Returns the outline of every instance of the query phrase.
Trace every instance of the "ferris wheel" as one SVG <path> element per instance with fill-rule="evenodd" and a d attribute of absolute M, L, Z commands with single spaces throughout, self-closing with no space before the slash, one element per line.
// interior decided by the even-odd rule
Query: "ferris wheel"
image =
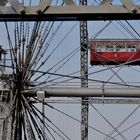
<path fill-rule="evenodd" d="M 125 99 L 125 95 L 135 96 L 139 95 L 140 81 L 139 82 L 140 44 L 140 32 L 138 28 L 140 24 L 139 20 L 134 22 L 132 21 L 91 21 L 78 23 L 78 21 L 66 22 L 60 19 L 55 21 L 49 17 L 50 22 L 39 19 L 35 21 L 30 20 L 27 15 L 27 20 L 21 20 L 17 22 L 13 22 L 4 21 L 0 23 L 0 32 L 1 36 L 0 41 L 1 46 L 0 49 L 0 109 L 0 139 L 5 140 L 77 140 L 81 138 L 80 131 L 85 130 L 85 125 L 81 125 L 81 105 L 89 105 L 89 114 L 84 114 L 90 118 L 86 125 L 89 129 L 89 140 L 93 139 L 116 140 L 139 139 L 139 105 L 128 106 L 116 105 L 111 104 L 140 104 L 139 98 L 129 99 Z M 1 0 L 0 5 L 5 7 L 12 7 L 11 11 L 16 8 L 17 12 L 21 12 L 23 17 L 25 11 L 21 8 L 28 6 L 37 6 L 42 4 L 40 0 Z M 51 4 L 50 0 L 46 1 L 53 6 L 61 7 L 67 5 L 79 4 L 79 0 L 73 1 L 53 0 Z M 107 1 L 94 0 L 92 1 L 87 1 L 89 6 L 94 5 L 96 6 L 108 3 Z M 106 92 L 113 94 L 114 98 L 107 97 Z M 92 91 L 97 97 L 86 97 L 86 95 L 90 96 Z M 87 34 L 87 30 L 89 38 L 83 37 L 83 33 Z M 37 9 L 39 15 L 42 16 L 40 9 Z M 120 2 L 112 1 L 113 4 L 118 4 Z M 122 98 L 119 92 L 125 93 Z M 81 28 L 86 24 L 89 28 Z M 81 99 L 81 93 L 86 98 Z M 139 4 L 136 0 L 132 3 Z M 88 113 L 82 107 L 82 111 Z M 116 100 L 115 96 L 120 95 Z M 72 19 L 69 16 L 67 20 Z M 81 44 L 83 47 L 81 50 Z"/>

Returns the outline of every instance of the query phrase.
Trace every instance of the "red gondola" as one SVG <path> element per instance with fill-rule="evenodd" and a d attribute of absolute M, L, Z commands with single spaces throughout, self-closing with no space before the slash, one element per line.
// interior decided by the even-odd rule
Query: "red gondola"
<path fill-rule="evenodd" d="M 116 65 L 124 63 L 127 65 L 140 65 L 140 40 L 116 39 L 118 40 L 110 39 L 91 39 L 90 44 L 90 61 L 91 65 Z"/>

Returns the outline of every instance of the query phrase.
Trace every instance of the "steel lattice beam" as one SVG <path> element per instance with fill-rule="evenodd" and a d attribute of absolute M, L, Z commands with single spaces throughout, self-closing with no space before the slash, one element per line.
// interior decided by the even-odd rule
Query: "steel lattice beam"
<path fill-rule="evenodd" d="M 81 54 L 81 61 L 80 59 L 81 63 L 81 88 L 87 88 L 88 86 L 88 36 L 87 21 L 80 21 L 80 40 L 81 52 L 80 50 Z M 88 97 L 84 97 L 82 98 L 81 109 L 81 140 L 88 140 L 88 102 L 83 101 L 86 100 L 88 100 Z M 80 0 L 80 5 L 84 6 L 87 5 L 87 0 Z"/>
<path fill-rule="evenodd" d="M 115 99 L 117 98 L 113 99 L 101 98 L 96 99 L 98 98 L 94 98 L 92 99 L 91 99 L 90 103 L 97 104 L 140 104 L 140 99 L 136 98 L 132 98 L 126 99 L 128 98 L 123 98 Z"/>
<path fill-rule="evenodd" d="M 72 0 L 63 0 L 65 4 L 64 6 L 55 6 L 51 5 L 51 4 L 53 0 L 42 0 L 42 1 L 39 5 L 35 6 L 24 6 L 21 4 L 16 0 L 8 0 L 8 2 L 12 5 L 10 6 L 5 6 L 5 5 L 7 1 L 6 0 L 2 0 L 0 3 L 0 21 L 18 21 L 25 20 L 29 21 L 46 20 L 53 21 L 60 20 L 64 20 L 68 21 L 77 20 L 119 20 L 140 19 L 140 5 L 136 5 L 130 0 L 122 0 L 122 4 L 120 5 L 114 5 L 110 4 L 112 0 L 106 0 L 102 1 L 100 5 L 95 5 L 91 6 L 87 5 L 76 5 L 76 3 Z"/>
<path fill-rule="evenodd" d="M 101 105 L 108 104 L 140 104 L 140 99 L 138 98 L 109 98 L 99 97 L 97 98 L 91 98 L 87 101 L 91 104 L 103 104 Z M 62 104 L 80 104 L 81 102 L 81 100 L 76 101 L 78 100 L 45 100 L 46 103 L 57 104 L 55 103 Z M 38 103 L 39 102 L 33 101 L 30 102 L 34 103 Z"/>

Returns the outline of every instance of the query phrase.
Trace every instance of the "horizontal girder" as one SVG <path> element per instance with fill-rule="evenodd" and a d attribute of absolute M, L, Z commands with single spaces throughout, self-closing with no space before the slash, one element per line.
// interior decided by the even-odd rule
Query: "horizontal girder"
<path fill-rule="evenodd" d="M 114 5 L 110 4 L 110 0 L 105 0 L 99 5 L 91 5 L 93 6 L 88 5 L 82 6 L 84 5 L 77 5 L 72 1 L 74 0 L 64 0 L 65 5 L 61 6 L 55 6 L 51 5 L 52 0 L 42 0 L 42 1 L 39 5 L 35 6 L 24 6 L 20 4 L 17 0 L 8 0 L 11 5 L 12 6 L 5 6 L 4 3 L 5 1 L 1 3 L 0 4 L 0 21 L 27 21 L 40 21 L 38 20 L 44 21 L 42 20 L 49 21 L 59 21 L 63 20 L 67 21 L 84 20 L 133 20 L 140 19 L 140 5 L 135 5 L 129 0 L 123 0 L 121 5 Z"/>
<path fill-rule="evenodd" d="M 115 97 L 134 98 L 140 98 L 140 88 L 102 88 L 104 89 L 100 88 L 70 88 L 64 87 L 66 88 L 43 88 L 39 90 L 41 91 L 33 90 L 28 90 L 23 92 L 25 96 L 34 97 L 40 96 L 41 94 L 41 98 L 44 97 L 44 98 L 51 97 Z"/>
<path fill-rule="evenodd" d="M 140 99 L 138 98 L 105 98 L 99 97 L 101 98 L 89 98 L 87 102 L 87 100 L 84 101 L 92 104 L 140 104 Z M 75 104 L 81 104 L 81 100 L 65 100 L 67 99 L 60 100 L 62 99 L 54 100 L 55 99 L 51 100 L 49 99 L 44 101 L 47 103 L 53 104 L 57 103 L 58 104 L 72 104 L 70 103 Z M 30 101 L 33 103 L 38 103 L 38 101 Z"/>

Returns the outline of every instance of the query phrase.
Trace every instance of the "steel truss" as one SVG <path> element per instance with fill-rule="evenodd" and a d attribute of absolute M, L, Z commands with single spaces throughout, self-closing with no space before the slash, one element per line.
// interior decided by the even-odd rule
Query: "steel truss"
<path fill-rule="evenodd" d="M 42 0 L 39 5 L 35 6 L 24 6 L 16 0 L 2 0 L 0 3 L 0 21 L 35 21 L 39 20 L 44 21 L 42 20 L 55 21 L 62 20 L 67 21 L 86 20 L 133 20 L 140 19 L 140 5 L 136 5 L 130 0 L 122 0 L 122 5 L 112 5 L 112 0 L 104 0 L 98 5 L 88 6 L 90 5 L 78 5 L 72 0 L 63 0 L 64 4 L 63 6 L 53 6 L 52 4 L 53 0 Z M 11 6 L 6 6 L 4 5 L 8 2 L 9 2 Z"/>
<path fill-rule="evenodd" d="M 63 0 L 64 4 L 63 6 L 53 6 L 53 0 L 43 0 L 36 6 L 24 6 L 17 0 L 0 0 L 0 21 L 59 21 L 74 21 L 78 20 L 82 21 L 89 20 L 131 20 L 129 19 L 135 20 L 140 19 L 140 5 L 136 5 L 130 0 L 122 0 L 122 5 L 112 5 L 112 0 L 103 0 L 99 5 L 95 5 L 91 6 L 87 5 L 87 1 L 85 0 L 86 4 L 78 5 L 72 0 Z M 107 103 L 111 103 L 109 102 L 114 100 L 110 99 L 106 100 L 103 99 L 107 97 L 112 97 L 116 98 L 117 97 L 140 98 L 140 88 L 115 88 L 113 89 L 107 88 L 100 89 L 94 88 L 95 89 L 87 88 L 88 80 L 87 82 L 88 77 L 87 64 L 87 23 L 85 22 L 81 22 L 81 63 L 81 80 L 82 84 L 80 89 L 70 88 L 52 88 L 42 89 L 39 91 L 34 90 L 30 91 L 20 91 L 25 87 L 19 87 L 16 92 L 22 94 L 15 94 L 16 104 L 15 103 L 16 108 L 15 110 L 15 114 L 17 113 L 18 117 L 13 113 L 13 118 L 12 123 L 17 125 L 13 125 L 7 130 L 9 133 L 5 132 L 5 140 L 10 139 L 11 136 L 17 140 L 21 139 L 20 122 L 21 118 L 23 117 L 25 122 L 24 127 L 29 131 L 25 132 L 28 135 L 29 139 L 34 139 L 34 136 L 32 132 L 32 128 L 29 120 L 27 112 L 29 105 L 25 97 L 37 97 L 40 99 L 50 97 L 52 96 L 57 97 L 83 97 L 82 104 L 82 120 L 85 128 L 82 131 L 82 140 L 88 140 L 88 131 L 87 127 L 88 121 L 88 101 L 89 101 L 87 97 L 99 97 L 103 100 L 96 100 L 96 102 L 107 101 Z M 18 80 L 19 76 L 25 76 L 25 74 L 18 71 L 16 76 Z M 14 129 L 10 136 L 9 134 L 11 129 Z M 22 99 L 19 107 L 17 103 Z M 10 6 L 5 5 L 10 2 Z M 33 49 L 29 49 L 29 54 Z M 134 100 L 138 103 L 140 101 Z M 131 100 L 127 100 L 128 103 Z M 22 116 L 24 113 L 24 117 Z M 43 133 L 42 136 L 44 138 Z M 26 61 L 29 62 L 30 60 Z"/>
<path fill-rule="evenodd" d="M 103 97 L 99 98 L 101 97 L 96 98 L 98 97 L 94 98 L 95 97 L 88 99 L 88 103 L 93 104 L 103 104 L 101 105 L 108 104 L 134 104 L 132 105 L 136 104 L 140 104 L 140 99 L 138 98 L 105 98 Z M 81 104 L 81 100 L 76 101 L 70 100 L 47 100 L 46 98 L 45 102 L 47 103 L 54 104 L 56 103 L 61 104 L 72 104 L 70 103 L 75 104 Z M 31 101 L 33 102 L 37 103 L 35 101 Z M 84 101 L 87 102 L 87 100 Z"/>
<path fill-rule="evenodd" d="M 88 32 L 87 21 L 80 21 L 80 38 L 81 54 L 81 88 L 88 88 Z M 88 97 L 84 97 L 82 98 L 81 109 L 81 140 L 88 140 L 88 113 L 89 107 L 88 102 L 84 102 L 84 100 L 88 100 Z M 80 0 L 80 5 L 84 6 L 87 5 L 87 0 Z"/>

